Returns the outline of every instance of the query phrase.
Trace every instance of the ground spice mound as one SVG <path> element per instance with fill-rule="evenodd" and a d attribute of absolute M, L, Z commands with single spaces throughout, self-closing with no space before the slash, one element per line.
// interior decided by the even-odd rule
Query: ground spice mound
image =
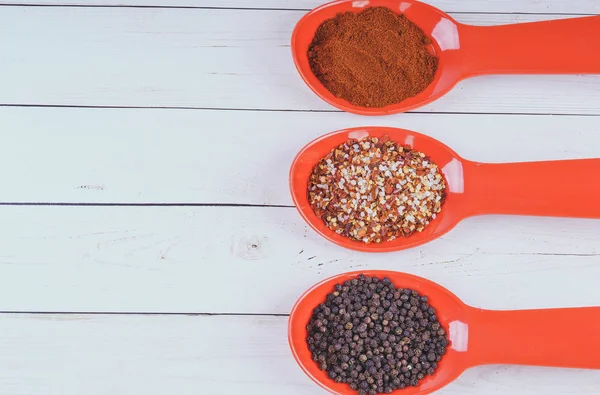
<path fill-rule="evenodd" d="M 330 379 L 347 384 L 360 395 L 374 395 L 418 385 L 427 376 L 435 373 L 439 362 L 446 353 L 449 342 L 446 331 L 440 324 L 435 310 L 428 302 L 428 298 L 411 289 L 398 288 L 387 278 L 380 279 L 362 275 L 357 278 L 335 285 L 333 292 L 327 295 L 326 300 L 315 309 L 307 326 L 307 342 L 314 361 L 319 364 L 320 369 L 327 372 Z"/>
<path fill-rule="evenodd" d="M 309 178 L 308 187 L 308 200 L 314 213 L 332 230 L 346 237 L 367 243 L 389 241 L 402 237 L 407 237 L 416 231 L 420 233 L 441 210 L 445 195 L 445 182 L 437 166 L 425 154 L 400 145 L 386 137 L 380 138 L 370 138 L 359 141 L 351 139 L 334 149 L 316 164 Z"/>
<path fill-rule="evenodd" d="M 346 12 L 326 21 L 318 28 L 308 51 L 308 56 L 312 72 L 331 93 L 357 106 L 379 108 L 398 103 L 423 91 L 433 81 L 439 60 L 426 49 L 430 41 L 420 29 L 403 15 L 397 14 L 385 7 L 370 7 L 358 13 Z"/>

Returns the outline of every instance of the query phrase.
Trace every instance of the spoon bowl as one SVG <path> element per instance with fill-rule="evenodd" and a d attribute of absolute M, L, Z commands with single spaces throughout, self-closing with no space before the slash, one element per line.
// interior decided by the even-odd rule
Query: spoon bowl
<path fill-rule="evenodd" d="M 466 367 L 463 353 L 460 347 L 461 337 L 465 334 L 460 332 L 461 326 L 456 324 L 464 321 L 468 311 L 460 300 L 448 290 L 437 284 L 422 278 L 403 273 L 382 271 L 365 271 L 342 274 L 323 281 L 307 291 L 297 302 L 290 315 L 288 331 L 288 338 L 293 355 L 304 372 L 319 385 L 334 394 L 356 394 L 348 385 L 336 382 L 328 378 L 327 373 L 319 369 L 318 365 L 314 362 L 306 341 L 307 333 L 306 327 L 313 313 L 313 309 L 325 300 L 327 294 L 333 291 L 335 285 L 357 277 L 362 274 L 379 278 L 388 277 L 396 287 L 407 288 L 415 290 L 429 298 L 429 303 L 436 308 L 436 313 L 441 325 L 451 337 L 447 352 L 438 364 L 438 368 L 433 376 L 429 376 L 422 380 L 418 387 L 410 387 L 393 392 L 404 395 L 424 394 L 432 392 L 444 386 L 458 377 Z"/>
<path fill-rule="evenodd" d="M 366 252 L 386 252 L 413 247 L 426 243 L 447 233 L 459 222 L 460 218 L 456 214 L 461 212 L 460 207 L 460 201 L 461 187 L 464 183 L 461 165 L 462 159 L 451 149 L 440 142 L 427 136 L 408 130 L 383 127 L 364 127 L 347 129 L 331 133 L 314 140 L 302 149 L 295 158 L 290 171 L 290 187 L 294 203 L 302 216 L 311 227 L 322 236 L 335 243 L 351 249 Z M 309 177 L 315 165 L 334 148 L 350 139 L 361 140 L 374 137 L 379 138 L 387 136 L 392 140 L 426 154 L 434 163 L 438 165 L 445 179 L 446 187 L 446 197 L 441 211 L 421 233 L 416 232 L 408 238 L 400 238 L 379 244 L 366 244 L 362 242 L 353 240 L 338 234 L 328 228 L 322 220 L 316 216 L 309 203 L 307 194 Z"/>
<path fill-rule="evenodd" d="M 412 110 L 430 103 L 447 93 L 460 81 L 466 78 L 488 74 L 600 74 L 600 41 L 592 39 L 600 34 L 600 16 L 595 16 L 496 26 L 472 26 L 459 23 L 443 11 L 417 0 L 340 0 L 319 6 L 300 19 L 292 34 L 291 47 L 295 65 L 300 75 L 313 92 L 326 102 L 344 111 L 364 115 L 384 115 Z M 385 7 L 405 16 L 419 27 L 432 42 L 431 50 L 439 59 L 438 69 L 432 83 L 422 92 L 399 103 L 380 108 L 372 108 L 357 106 L 335 96 L 327 90 L 311 70 L 307 53 L 318 28 L 325 21 L 335 17 L 338 13 L 351 12 L 357 13 L 369 7 Z M 590 37 L 586 41 L 580 37 Z"/>
<path fill-rule="evenodd" d="M 313 360 L 307 344 L 307 325 L 315 308 L 325 301 L 326 295 L 334 291 L 334 285 L 356 278 L 362 274 L 379 278 L 388 277 L 396 287 L 413 289 L 429 298 L 430 305 L 435 308 L 438 319 L 448 335 L 450 343 L 434 374 L 423 379 L 418 386 L 394 391 L 393 395 L 405 395 L 428 394 L 445 386 L 457 378 L 468 368 L 484 364 L 512 364 L 592 369 L 600 369 L 600 307 L 510 311 L 493 311 L 474 308 L 465 304 L 455 295 L 443 287 L 426 279 L 400 272 L 370 270 L 341 274 L 327 279 L 312 287 L 301 296 L 291 310 L 288 326 L 288 340 L 293 356 L 303 371 L 321 387 L 336 395 L 357 395 L 347 384 L 337 383 L 329 378 Z"/>
<path fill-rule="evenodd" d="M 600 183 L 590 182 L 589 175 L 600 171 L 600 159 L 586 159 L 497 164 L 478 163 L 464 159 L 444 144 L 428 136 L 409 130 L 385 127 L 359 127 L 329 133 L 310 142 L 295 157 L 290 170 L 290 190 L 294 204 L 305 221 L 319 234 L 330 241 L 346 248 L 366 252 L 390 252 L 419 246 L 442 236 L 451 230 L 463 219 L 474 215 L 491 214 L 501 214 L 590 218 L 600 218 L 600 204 L 589 197 L 600 196 Z M 339 235 L 326 226 L 323 220 L 315 215 L 308 201 L 308 180 L 315 165 L 335 148 L 349 139 L 361 140 L 366 138 L 387 136 L 393 141 L 421 152 L 428 156 L 439 168 L 446 184 L 446 198 L 438 215 L 420 232 L 416 232 L 408 237 L 400 237 L 392 241 L 368 244 Z"/>
<path fill-rule="evenodd" d="M 340 109 L 353 113 L 364 115 L 381 115 L 407 111 L 421 106 L 433 101 L 447 93 L 458 82 L 460 69 L 457 64 L 458 60 L 451 50 L 456 46 L 457 34 L 457 23 L 450 16 L 438 9 L 420 1 L 376 0 L 377 1 L 337 1 L 322 5 L 306 15 L 299 21 L 292 35 L 292 47 L 294 62 L 299 73 L 310 88 L 322 99 Z M 419 26 L 430 39 L 432 43 L 431 50 L 439 59 L 438 69 L 433 82 L 419 95 L 405 100 L 401 103 L 391 105 L 381 108 L 367 108 L 354 105 L 343 99 L 335 97 L 319 80 L 313 73 L 310 67 L 307 51 L 319 26 L 326 20 L 333 18 L 339 13 L 348 12 L 360 12 L 366 7 L 374 7 L 381 6 L 386 7 L 396 12 L 405 14 L 408 19 Z"/>

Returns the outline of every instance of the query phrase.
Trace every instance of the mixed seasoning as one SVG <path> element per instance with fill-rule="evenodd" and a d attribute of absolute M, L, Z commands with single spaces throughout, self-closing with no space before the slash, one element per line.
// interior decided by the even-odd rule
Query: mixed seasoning
<path fill-rule="evenodd" d="M 309 177 L 308 188 L 308 201 L 315 214 L 324 221 L 328 228 L 343 236 L 366 243 L 379 243 L 409 236 L 415 232 L 421 232 L 441 210 L 445 195 L 445 183 L 438 167 L 424 154 L 383 137 L 365 139 L 360 141 L 351 139 L 334 149 L 317 163 Z"/>
<path fill-rule="evenodd" d="M 427 88 L 433 82 L 438 66 L 438 58 L 430 52 L 431 42 L 419 27 L 402 15 L 397 14 L 385 7 L 370 7 L 358 13 L 351 12 L 341 13 L 335 17 L 326 21 L 318 28 L 307 53 L 312 72 L 332 94 L 358 106 L 373 108 L 379 108 L 399 103 L 418 94 Z"/>
<path fill-rule="evenodd" d="M 357 278 L 336 285 L 333 292 L 327 295 L 326 300 L 315 309 L 307 327 L 307 343 L 313 359 L 323 371 L 327 372 L 330 379 L 347 384 L 360 395 L 390 393 L 395 390 L 418 385 L 426 376 L 434 374 L 441 359 L 445 354 L 449 343 L 446 332 L 439 322 L 434 308 L 429 305 L 428 298 L 411 289 L 396 288 L 388 278 L 381 279 L 362 275 Z"/>

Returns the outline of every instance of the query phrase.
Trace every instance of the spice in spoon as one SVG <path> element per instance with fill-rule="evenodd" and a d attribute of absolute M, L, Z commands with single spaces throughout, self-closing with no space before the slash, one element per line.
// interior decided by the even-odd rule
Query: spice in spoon
<path fill-rule="evenodd" d="M 360 395 L 374 395 L 418 385 L 427 376 L 434 374 L 440 361 L 445 354 L 449 343 L 446 331 L 441 326 L 434 308 L 429 305 L 428 298 L 411 289 L 396 288 L 388 278 L 381 279 L 362 275 L 357 278 L 336 285 L 333 292 L 327 295 L 326 300 L 315 309 L 307 326 L 307 342 L 314 361 L 319 364 L 320 369 L 327 372 L 330 379 L 347 384 Z"/>
<path fill-rule="evenodd" d="M 422 30 L 403 15 L 397 14 L 385 7 L 370 7 L 358 13 L 346 12 L 326 21 L 318 28 L 308 51 L 309 62 L 312 72 L 333 95 L 360 107 L 379 108 L 399 103 L 424 91 L 433 81 L 438 65 L 438 58 L 428 51 L 427 46 L 431 43 Z"/>
<path fill-rule="evenodd" d="M 437 165 L 423 153 L 384 138 L 370 138 L 359 141 L 351 139 L 337 147 L 315 165 L 308 181 L 308 201 L 313 211 L 330 229 L 343 236 L 366 243 L 379 243 L 409 236 L 415 232 L 421 232 L 441 211 L 445 196 L 445 183 Z"/>

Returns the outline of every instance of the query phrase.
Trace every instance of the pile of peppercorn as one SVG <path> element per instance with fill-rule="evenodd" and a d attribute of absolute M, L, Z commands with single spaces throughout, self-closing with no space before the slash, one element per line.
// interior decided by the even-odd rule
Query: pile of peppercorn
<path fill-rule="evenodd" d="M 396 288 L 388 278 L 379 279 L 362 275 L 357 278 L 336 285 L 333 292 L 327 295 L 326 300 L 315 309 L 307 327 L 308 333 L 307 341 L 314 360 L 319 364 L 321 370 L 327 371 L 330 378 L 340 383 L 346 383 L 360 395 L 386 393 L 412 386 L 417 386 L 422 379 L 434 373 L 449 344 L 445 330 L 441 326 L 433 308 L 428 303 L 428 298 L 413 290 Z"/>

